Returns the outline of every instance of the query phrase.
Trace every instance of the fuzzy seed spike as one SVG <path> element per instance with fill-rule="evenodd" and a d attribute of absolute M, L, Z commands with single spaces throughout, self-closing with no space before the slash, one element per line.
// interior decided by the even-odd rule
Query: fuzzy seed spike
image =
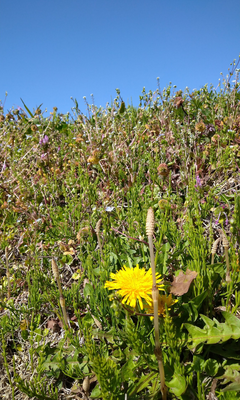
<path fill-rule="evenodd" d="M 224 248 L 229 248 L 229 243 L 227 238 L 225 234 L 223 232 L 222 237 L 222 244 Z"/>
<path fill-rule="evenodd" d="M 96 225 L 95 231 L 96 229 L 96 234 L 99 234 L 100 232 L 100 228 L 102 221 L 102 219 L 99 219 Z"/>
<path fill-rule="evenodd" d="M 154 230 L 154 223 L 155 225 L 154 216 L 154 212 L 151 206 L 148 210 L 146 222 L 146 232 L 148 237 L 151 236 L 153 236 Z"/>
<path fill-rule="evenodd" d="M 217 248 L 221 238 L 219 238 L 215 240 L 212 246 L 211 253 L 213 255 L 215 255 L 217 251 Z"/>
<path fill-rule="evenodd" d="M 58 267 L 54 259 L 52 259 L 52 271 L 55 278 L 57 281 L 59 278 L 59 272 Z"/>

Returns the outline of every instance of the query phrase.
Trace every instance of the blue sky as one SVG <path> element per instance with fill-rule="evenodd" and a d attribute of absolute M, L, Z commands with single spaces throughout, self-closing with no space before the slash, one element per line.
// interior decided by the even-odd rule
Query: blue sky
<path fill-rule="evenodd" d="M 91 105 L 93 93 L 95 105 L 104 107 L 116 97 L 115 89 L 119 88 L 125 102 L 138 106 L 143 86 L 148 91 L 157 89 L 157 77 L 159 77 L 161 89 L 168 86 L 170 81 L 182 90 L 187 86 L 191 89 L 202 87 L 206 83 L 217 86 L 221 71 L 226 76 L 231 62 L 240 55 L 240 0 L 234 0 L 104 0 L 40 0 L 1 0 L 0 7 L 1 68 L 0 79 L 0 99 L 4 101 L 6 90 L 8 94 L 4 109 L 5 113 L 12 107 L 22 106 L 20 96 L 31 110 L 43 103 L 42 109 L 48 108 L 47 116 L 55 105 L 62 114 L 70 111 L 73 106 L 72 97 L 77 99 L 82 112 L 87 113 L 83 95 Z"/>

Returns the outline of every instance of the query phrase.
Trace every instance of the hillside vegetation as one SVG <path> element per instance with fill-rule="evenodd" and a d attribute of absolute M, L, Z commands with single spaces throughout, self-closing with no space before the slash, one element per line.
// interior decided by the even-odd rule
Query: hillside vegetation
<path fill-rule="evenodd" d="M 29 399 L 48 400 L 67 399 L 141 400 L 153 399 L 237 399 L 240 391 L 240 269 L 239 265 L 240 221 L 240 88 L 237 65 L 234 61 L 232 69 L 216 90 L 206 85 L 199 90 L 182 92 L 171 85 L 162 91 L 158 88 L 155 93 L 142 91 L 138 108 L 124 104 L 119 89 L 112 104 L 102 108 L 87 104 L 86 116 L 80 111 L 76 99 L 71 114 L 60 114 L 55 107 L 47 118 L 40 106 L 32 112 L 22 100 L 22 107 L 5 112 L 3 103 L 0 112 L 0 330 L 1 359 L 0 393 L 2 399 Z M 156 267 L 157 284 L 153 291 L 157 296 L 153 302 L 151 280 L 154 275 Z"/>

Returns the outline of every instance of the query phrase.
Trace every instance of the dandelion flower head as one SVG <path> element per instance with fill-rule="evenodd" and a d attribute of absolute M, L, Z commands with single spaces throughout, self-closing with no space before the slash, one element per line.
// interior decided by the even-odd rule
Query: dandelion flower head
<path fill-rule="evenodd" d="M 144 268 L 140 269 L 138 264 L 135 268 L 130 268 L 125 266 L 119 271 L 115 274 L 113 273 L 109 274 L 113 281 L 107 281 L 104 286 L 110 290 L 117 290 L 119 295 L 122 297 L 122 303 L 125 303 L 131 307 L 136 308 L 137 301 L 141 309 L 143 309 L 143 298 L 150 306 L 152 303 L 152 287 L 153 283 L 152 278 L 152 271 L 150 268 L 147 272 Z M 161 276 L 156 272 L 156 282 L 159 289 L 163 288 L 163 284 L 161 284 Z"/>
<path fill-rule="evenodd" d="M 179 300 L 177 300 L 173 299 L 171 293 L 169 296 L 165 295 L 159 295 L 158 302 L 158 315 L 164 317 L 165 317 L 166 313 L 166 305 L 168 309 L 171 309 L 169 308 Z M 152 303 L 146 306 L 148 307 L 146 307 L 149 313 L 153 314 L 154 310 L 153 309 L 153 302 L 150 302 Z M 153 317 L 150 318 L 153 319 Z"/>

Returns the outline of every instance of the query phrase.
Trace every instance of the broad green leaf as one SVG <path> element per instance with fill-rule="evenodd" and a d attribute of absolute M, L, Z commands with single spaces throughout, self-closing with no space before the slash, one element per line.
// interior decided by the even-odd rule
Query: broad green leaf
<path fill-rule="evenodd" d="M 209 376 L 215 376 L 218 372 L 220 365 L 217 360 L 213 359 L 207 359 L 205 363 L 204 364 L 204 372 Z"/>
<path fill-rule="evenodd" d="M 221 390 L 222 392 L 235 391 L 240 391 L 240 383 L 236 382 L 234 382 L 228 385 L 228 386 Z"/>
<path fill-rule="evenodd" d="M 91 398 L 94 399 L 99 399 L 101 395 L 101 390 L 99 386 L 98 385 L 92 390 L 91 394 Z"/>
<path fill-rule="evenodd" d="M 122 366 L 121 371 L 121 376 L 123 381 L 128 381 L 128 380 L 133 378 L 134 376 L 136 365 L 133 360 L 134 356 L 131 356 L 126 363 Z"/>
<path fill-rule="evenodd" d="M 229 359 L 240 360 L 240 351 L 238 342 L 230 342 L 232 343 L 227 343 L 216 345 L 212 349 L 212 350 L 214 353 L 219 355 L 226 359 Z"/>
<path fill-rule="evenodd" d="M 170 388 L 170 392 L 177 396 L 181 396 L 186 390 L 187 386 L 186 382 L 185 377 L 179 374 L 175 373 L 173 376 L 173 378 L 170 382 L 166 382 L 166 386 Z"/>
<path fill-rule="evenodd" d="M 92 285 L 90 283 L 86 283 L 85 287 L 84 288 L 84 297 L 90 296 L 94 294 L 94 290 Z"/>
<path fill-rule="evenodd" d="M 197 372 L 202 372 L 204 368 L 204 365 L 205 361 L 203 357 L 196 355 L 193 356 L 193 360 L 192 367 L 193 365 L 193 370 Z"/>

